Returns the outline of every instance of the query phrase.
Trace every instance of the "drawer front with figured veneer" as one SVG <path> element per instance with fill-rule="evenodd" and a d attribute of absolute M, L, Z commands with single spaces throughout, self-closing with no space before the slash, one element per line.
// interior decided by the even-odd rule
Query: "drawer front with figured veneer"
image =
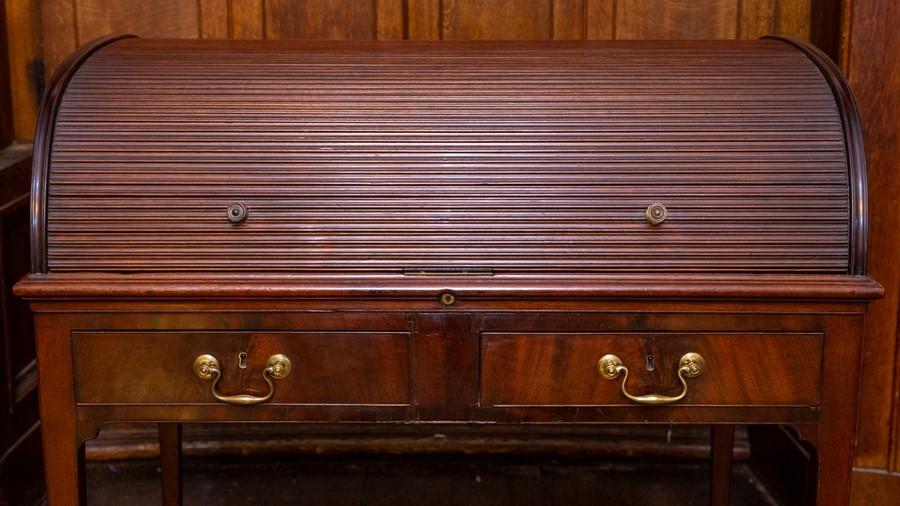
<path fill-rule="evenodd" d="M 210 403 L 252 404 L 326 404 L 405 405 L 410 403 L 410 335 L 403 332 L 76 332 L 73 337 L 75 361 L 76 399 L 79 404 L 187 404 Z"/>
<path fill-rule="evenodd" d="M 732 405 L 815 406 L 819 405 L 823 344 L 823 335 L 815 333 L 760 334 L 756 333 L 515 333 L 491 332 L 482 334 L 481 403 L 485 406 L 581 406 L 674 403 L 696 405 Z"/>

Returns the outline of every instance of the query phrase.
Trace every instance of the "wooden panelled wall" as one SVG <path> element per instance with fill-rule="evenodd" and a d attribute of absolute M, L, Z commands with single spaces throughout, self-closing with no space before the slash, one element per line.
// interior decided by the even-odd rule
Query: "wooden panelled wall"
<path fill-rule="evenodd" d="M 863 371 L 863 398 L 854 489 L 857 504 L 875 504 L 862 491 L 872 489 L 872 482 L 889 483 L 894 497 L 900 495 L 900 348 L 897 343 L 900 302 L 900 237 L 894 224 L 900 210 L 900 123 L 900 31 L 900 3 L 896 0 L 0 0 L 6 7 L 6 27 L 9 37 L 9 74 L 0 85 L 11 84 L 12 110 L 0 100 L 7 139 L 31 140 L 43 81 L 75 47 L 103 34 L 128 32 L 147 37 L 373 39 L 603 39 L 668 38 L 754 38 L 765 33 L 781 33 L 813 41 L 839 60 L 849 76 L 861 107 L 870 166 L 871 234 L 870 273 L 887 287 L 887 298 L 872 305 L 867 325 Z"/>
<path fill-rule="evenodd" d="M 866 318 L 862 365 L 861 407 L 857 437 L 856 469 L 853 476 L 852 493 L 853 505 L 897 504 L 900 496 L 900 345 L 898 341 L 898 314 L 900 310 L 900 230 L 897 219 L 900 214 L 900 29 L 900 3 L 896 0 L 846 0 L 844 14 L 843 46 L 841 52 L 841 65 L 853 88 L 861 115 L 868 162 L 870 210 L 870 240 L 869 273 L 886 287 L 886 298 L 871 305 Z"/>

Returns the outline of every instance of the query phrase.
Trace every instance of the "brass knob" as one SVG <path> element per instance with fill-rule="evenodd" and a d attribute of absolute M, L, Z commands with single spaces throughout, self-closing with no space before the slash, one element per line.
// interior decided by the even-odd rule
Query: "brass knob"
<path fill-rule="evenodd" d="M 647 207 L 645 213 L 645 217 L 648 223 L 652 225 L 657 225 L 663 223 L 667 217 L 667 209 L 662 203 L 654 203 Z"/>
<path fill-rule="evenodd" d="M 243 204 L 237 203 L 233 203 L 227 207 L 227 216 L 230 222 L 237 224 L 241 223 L 246 220 L 247 216 L 247 208 Z"/>

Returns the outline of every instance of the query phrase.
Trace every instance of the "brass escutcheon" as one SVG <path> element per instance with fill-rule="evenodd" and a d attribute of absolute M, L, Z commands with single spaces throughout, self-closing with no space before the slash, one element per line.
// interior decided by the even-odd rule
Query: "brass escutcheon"
<path fill-rule="evenodd" d="M 440 295 L 439 299 L 440 303 L 446 306 L 454 305 L 456 298 L 451 292 L 445 292 Z"/>

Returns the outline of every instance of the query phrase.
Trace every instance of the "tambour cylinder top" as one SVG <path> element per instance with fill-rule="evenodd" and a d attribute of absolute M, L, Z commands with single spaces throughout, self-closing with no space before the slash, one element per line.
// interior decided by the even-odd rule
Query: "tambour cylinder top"
<path fill-rule="evenodd" d="M 46 99 L 37 143 L 34 215 L 35 272 L 370 272 L 613 273 L 620 272 L 865 273 L 865 183 L 854 108 L 842 79 L 815 51 L 784 40 L 701 42 L 493 43 L 167 41 L 127 38 L 100 42 L 69 63 L 56 78 L 57 96 Z"/>

